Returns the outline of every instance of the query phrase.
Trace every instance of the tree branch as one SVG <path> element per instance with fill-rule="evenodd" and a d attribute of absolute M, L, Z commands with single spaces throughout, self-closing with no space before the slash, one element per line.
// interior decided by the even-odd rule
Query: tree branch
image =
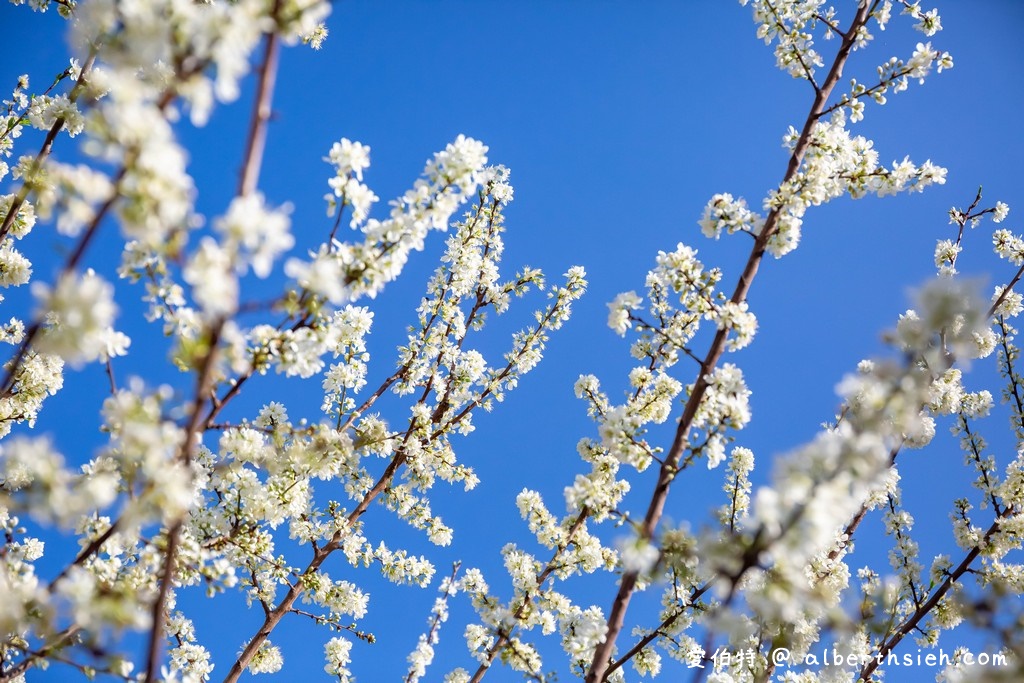
<path fill-rule="evenodd" d="M 674 478 L 685 447 L 689 431 L 708 386 L 707 376 L 712 372 L 724 351 L 727 329 L 717 331 L 685 407 L 672 445 L 660 470 L 641 531 L 644 538 L 652 540 L 662 515 L 671 483 Z M 788 164 L 783 183 L 789 181 L 796 173 L 809 145 L 814 127 L 831 93 L 841 77 L 844 66 L 854 45 L 855 36 L 868 19 L 869 6 L 865 3 L 860 5 L 837 53 L 827 77 L 818 90 Z M 609 614 L 605 640 L 597 646 L 590 668 L 585 679 L 587 683 L 597 683 L 605 678 L 618 635 L 623 627 L 625 614 L 638 578 L 635 570 L 624 574 Z M 735 304 L 745 300 L 757 273 L 769 239 L 776 232 L 780 215 L 780 209 L 773 209 L 767 217 L 763 228 L 755 243 L 731 298 Z"/>

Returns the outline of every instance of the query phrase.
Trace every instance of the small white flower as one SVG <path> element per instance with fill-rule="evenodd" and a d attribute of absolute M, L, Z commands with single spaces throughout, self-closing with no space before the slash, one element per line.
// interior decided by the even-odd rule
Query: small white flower
<path fill-rule="evenodd" d="M 1001 223 L 1007 216 L 1009 212 L 1009 206 L 1005 203 L 1001 202 L 997 202 L 993 212 L 993 217 L 992 219 L 994 223 Z"/>

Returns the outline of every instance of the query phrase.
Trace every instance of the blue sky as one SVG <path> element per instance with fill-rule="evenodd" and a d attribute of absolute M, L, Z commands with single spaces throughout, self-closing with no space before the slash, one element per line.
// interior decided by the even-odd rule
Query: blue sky
<path fill-rule="evenodd" d="M 429 156 L 461 132 L 489 144 L 491 161 L 510 166 L 517 199 L 508 212 L 505 265 L 510 272 L 525 264 L 542 268 L 553 281 L 572 264 L 585 265 L 592 286 L 569 325 L 552 339 L 544 362 L 493 414 L 477 417 L 477 431 L 460 446 L 460 457 L 476 466 L 482 482 L 475 491 L 442 499 L 437 488 L 434 503 L 456 530 L 455 544 L 437 555 L 439 575 L 454 558 L 484 566 L 492 585 L 507 594 L 498 551 L 510 539 L 529 546 L 513 500 L 524 486 L 539 489 L 555 511 L 579 464 L 574 443 L 595 432 L 571 386 L 580 373 L 597 373 L 614 399 L 630 366 L 627 344 L 605 327 L 606 303 L 620 291 L 640 289 L 656 254 L 683 241 L 699 249 L 705 263 L 723 266 L 730 288 L 749 248 L 742 235 L 716 242 L 702 238 L 696 222 L 705 203 L 716 191 L 742 195 L 754 206 L 783 175 L 786 159 L 780 140 L 788 125 L 800 125 L 811 100 L 810 88 L 775 68 L 773 54 L 755 37 L 749 9 L 732 2 L 410 2 L 339 2 L 328 23 L 331 33 L 319 54 L 301 46 L 284 52 L 261 188 L 272 202 L 294 201 L 293 227 L 300 248 L 315 244 L 330 230 L 321 201 L 330 167 L 321 161 L 333 141 L 345 136 L 372 146 L 367 182 L 383 201 L 403 193 Z M 742 365 L 752 391 L 753 421 L 736 442 L 755 449 L 761 478 L 770 471 L 770 458 L 807 440 L 836 411 L 835 384 L 863 358 L 881 351 L 880 335 L 909 304 L 907 292 L 931 276 L 934 240 L 955 235 L 945 216 L 950 206 L 968 204 L 981 183 L 987 200 L 1009 202 L 1011 230 L 1024 212 L 1019 180 L 1024 143 L 1021 133 L 1024 3 L 987 1 L 940 3 L 944 30 L 930 41 L 953 54 L 956 67 L 873 108 L 855 131 L 875 140 L 883 161 L 929 159 L 950 169 L 947 183 L 919 195 L 837 202 L 808 213 L 800 249 L 779 261 L 766 260 L 749 300 L 761 326 L 753 346 L 729 359 Z M 361 627 L 377 633 L 376 646 L 356 644 L 354 671 L 362 682 L 396 678 L 425 623 L 435 591 L 384 586 L 363 570 L 371 594 L 370 613 Z M 952 500 L 968 487 L 957 446 L 947 439 L 934 448 L 905 455 L 906 504 L 918 520 L 924 559 L 954 549 L 947 519 Z M 180 128 L 199 192 L 197 208 L 211 218 L 224 210 L 233 192 L 249 108 L 250 80 L 238 103 L 218 108 L 205 129 Z M 437 234 L 374 304 L 370 386 L 392 372 L 394 353 L 444 245 Z M 0 65 L 0 82 L 5 88 L 29 66 L 38 85 L 66 63 L 59 19 L 4 4 L 0 16 L 8 40 Z M 49 401 L 35 430 L 52 432 L 69 457 L 86 459 L 80 443 L 99 444 L 97 407 L 106 385 L 99 367 L 69 375 L 66 390 Z M 138 290 L 120 291 L 123 326 L 133 337 L 132 355 L 117 364 L 118 373 L 187 386 L 188 380 L 152 366 L 165 350 L 158 330 L 139 327 Z M 218 658 L 217 678 L 259 619 L 235 596 L 196 624 Z M 284 680 L 305 680 L 323 667 L 319 637 L 296 618 L 272 639 L 285 650 Z M 699 525 L 718 500 L 721 473 L 696 472 L 676 485 L 667 516 Z M 310 386 L 268 378 L 248 387 L 234 415 L 249 414 L 270 399 L 296 405 L 292 413 L 315 417 L 319 400 Z M 892 54 L 907 58 L 922 37 L 899 18 L 848 69 L 862 80 Z M 986 277 L 990 286 L 1009 278 L 1011 270 L 991 257 L 986 227 L 970 234 L 960 269 Z M 456 601 L 433 674 L 472 664 L 461 644 L 466 605 Z M 68 244 L 39 234 L 32 255 L 40 278 L 54 273 Z M 93 251 L 93 266 L 111 276 L 118 255 L 113 224 Z M 607 609 L 614 589 L 607 577 L 579 582 L 579 594 Z M 510 312 L 502 330 L 526 325 L 535 298 Z M 653 474 L 636 482 L 630 508 L 645 508 Z M 380 510 L 372 511 L 370 527 L 403 534 Z M 899 681 L 934 680 L 932 671 L 893 672 Z M 489 681 L 517 680 L 509 671 L 492 671 Z M 990 440 L 997 441 L 1005 423 L 993 417 Z M 991 375 L 991 364 L 977 363 L 978 382 Z M 692 382 L 692 370 L 680 364 L 680 380 Z M 349 572 L 339 564 L 327 570 L 339 578 Z M 507 342 L 493 334 L 495 356 Z M 37 680 L 62 680 L 57 669 Z M 888 546 L 873 549 L 876 565 Z M 639 602 L 627 620 L 640 619 Z M 562 666 L 556 654 L 545 664 Z"/>

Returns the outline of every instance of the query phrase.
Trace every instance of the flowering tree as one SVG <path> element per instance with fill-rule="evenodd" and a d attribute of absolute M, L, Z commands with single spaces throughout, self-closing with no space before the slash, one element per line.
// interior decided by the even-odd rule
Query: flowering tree
<path fill-rule="evenodd" d="M 318 668 L 345 683 L 364 659 L 400 657 L 412 682 L 428 676 L 459 683 L 510 674 L 544 682 L 561 670 L 594 682 L 685 671 L 707 681 L 872 681 L 904 661 L 890 656 L 950 647 L 939 673 L 946 680 L 1014 680 L 1022 674 L 1024 566 L 1019 563 L 1024 504 L 1024 390 L 1012 321 L 1023 309 L 1024 239 L 1001 227 L 992 232 L 995 253 L 1008 262 L 991 294 L 957 272 L 970 228 L 1004 221 L 1010 209 L 977 193 L 949 214 L 955 234 L 934 247 L 936 273 L 888 333 L 889 355 L 862 363 L 840 384 L 841 408 L 816 438 L 773 459 L 760 477 L 740 433 L 752 417 L 742 362 L 724 359 L 753 343 L 759 324 L 749 300 L 764 259 L 781 259 L 798 247 L 805 218 L 832 199 L 912 193 L 946 181 L 945 168 L 908 159 L 887 165 L 854 126 L 885 101 L 954 63 L 928 41 L 901 46 L 903 57 L 875 57 L 875 34 L 905 20 L 929 39 L 942 28 L 938 13 L 906 1 L 864 0 L 832 8 L 816 0 L 753 0 L 756 35 L 773 48 L 777 66 L 806 86 L 807 101 L 783 139 L 787 155 L 780 181 L 754 203 L 723 192 L 707 200 L 698 227 L 707 238 L 732 240 L 745 256 L 735 277 L 703 262 L 689 242 L 658 252 L 643 284 L 608 303 L 608 327 L 632 341 L 625 395 L 608 394 L 595 374 L 581 375 L 574 390 L 595 425 L 578 441 L 579 471 L 564 484 L 564 502 L 545 501 L 535 472 L 523 472 L 516 504 L 524 529 L 497 529 L 508 541 L 497 559 L 470 555 L 441 566 L 455 532 L 436 511 L 479 482 L 472 463 L 458 454 L 480 411 L 493 411 L 536 365 L 588 286 L 583 267 L 570 267 L 552 283 L 535 267 L 503 272 L 505 214 L 514 196 L 507 167 L 489 165 L 486 145 L 461 134 L 426 162 L 421 176 L 382 213 L 365 178 L 371 148 L 343 137 L 326 151 L 328 220 L 311 249 L 298 249 L 291 205 L 270 201 L 259 185 L 282 49 L 300 42 L 319 48 L 330 4 L 315 0 L 43 2 L 31 7 L 67 18 L 75 57 L 44 91 L 24 76 L 4 104 L 0 159 L 0 285 L 14 289 L 34 279 L 26 245 L 51 224 L 69 249 L 51 281 L 35 277 L 30 298 L 0 332 L 9 349 L 0 396 L 0 681 L 19 681 L 51 665 L 60 675 L 148 681 L 226 680 L 283 670 L 283 634 L 299 622 L 316 624 Z M 920 553 L 899 476 L 902 454 L 937 439 L 937 426 L 950 427 L 977 492 L 952 506 L 955 546 L 930 559 Z M 221 103 L 237 99 L 252 64 L 255 83 L 237 187 L 207 226 L 199 214 L 183 138 Z M 31 429 L 52 395 L 91 365 L 104 368 L 108 382 L 99 406 L 105 442 L 94 452 L 60 453 L 54 439 Z M 430 239 L 444 239 L 444 251 L 395 357 L 368 345 L 375 299 Z M 438 591 L 420 637 L 401 652 L 362 649 L 381 637 L 362 626 L 374 595 L 391 582 Z M 713 471 L 725 493 L 713 518 L 673 521 L 665 514 L 682 483 L 700 468 Z M 162 337 L 176 377 L 119 377 L 118 363 L 151 336 Z M 228 661 L 215 661 L 207 634 L 233 609 L 249 635 Z M 320 413 L 304 415 L 284 404 L 268 373 L 317 391 Z M 496 343 L 491 318 L 517 315 L 526 296 L 539 302 L 520 329 Z M 120 232 L 120 261 L 114 267 L 95 253 L 102 232 Z M 999 386 L 1006 408 L 996 408 L 992 389 L 972 388 L 968 361 Z M 467 647 L 434 663 L 443 625 Z M 854 540 L 889 548 L 888 566 L 854 553 Z M 851 83 L 842 74 L 857 59 L 878 69 Z M 1002 409 L 1011 423 L 1008 437 L 986 417 Z M 141 298 L 144 322 L 116 314 Z M 971 641 L 991 646 L 989 662 L 974 662 Z M 873 518 L 883 522 L 878 539 L 861 540 Z M 465 624 L 445 624 L 461 602 Z"/>

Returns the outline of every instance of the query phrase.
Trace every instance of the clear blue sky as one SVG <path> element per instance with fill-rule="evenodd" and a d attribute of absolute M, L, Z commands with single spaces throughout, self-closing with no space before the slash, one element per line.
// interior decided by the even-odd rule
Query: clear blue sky
<path fill-rule="evenodd" d="M 321 53 L 300 47 L 285 51 L 261 187 L 271 201 L 296 203 L 293 225 L 300 249 L 315 243 L 329 230 L 321 205 L 329 167 L 319 159 L 343 135 L 373 147 L 367 183 L 384 201 L 405 191 L 429 156 L 461 132 L 488 143 L 492 162 L 510 166 L 517 199 L 508 212 L 505 265 L 511 271 L 524 264 L 543 268 L 553 281 L 572 264 L 585 265 L 592 287 L 569 325 L 552 339 L 544 362 L 493 414 L 477 418 L 477 430 L 459 450 L 483 480 L 477 490 L 443 499 L 435 489 L 435 506 L 457 530 L 454 545 L 437 554 L 439 575 L 454 558 L 484 566 L 492 586 L 508 591 L 498 551 L 509 539 L 530 546 L 513 501 L 524 485 L 541 490 L 552 509 L 561 512 L 561 492 L 579 467 L 574 443 L 595 430 L 571 389 L 580 373 L 596 373 L 616 398 L 630 366 L 627 344 L 605 327 L 606 303 L 620 291 L 641 288 L 656 253 L 683 241 L 699 248 L 705 263 L 721 265 L 730 288 L 749 246 L 740 236 L 714 243 L 701 236 L 696 221 L 711 194 L 730 191 L 756 205 L 786 170 L 781 138 L 787 126 L 803 123 L 811 89 L 775 68 L 772 52 L 756 39 L 749 9 L 734 2 L 480 2 L 402 2 L 338 2 L 328 23 L 331 33 Z M 948 182 L 921 195 L 839 202 L 808 213 L 801 247 L 787 258 L 765 262 L 749 301 L 762 327 L 752 347 L 736 356 L 752 390 L 753 421 L 736 442 L 754 448 L 764 478 L 772 457 L 808 439 L 836 410 L 835 383 L 861 359 L 881 351 L 879 336 L 908 305 L 907 290 L 931 276 L 934 241 L 954 234 L 945 217 L 950 205 L 967 205 L 981 183 L 987 199 L 1012 206 L 1008 227 L 1019 229 L 1024 203 L 1020 182 L 1024 4 L 1013 0 L 949 1 L 939 4 L 945 28 L 931 42 L 952 53 L 957 66 L 869 111 L 856 131 L 876 141 L 882 160 L 929 158 L 949 169 Z M 377 634 L 377 645 L 356 644 L 354 671 L 362 682 L 396 679 L 425 622 L 436 592 L 379 585 L 371 571 L 360 571 L 371 592 L 370 613 L 360 627 Z M 212 217 L 222 212 L 233 192 L 249 108 L 250 80 L 238 104 L 218 108 L 206 129 L 182 129 L 198 191 L 198 210 Z M 947 520 L 953 498 L 967 487 L 957 446 L 946 439 L 940 447 L 905 455 L 906 504 L 924 529 L 922 557 L 954 550 Z M 0 5 L 6 43 L 0 62 L 0 85 L 7 89 L 27 67 L 38 85 L 66 64 L 59 18 Z M 394 354 L 443 245 L 438 234 L 376 302 L 370 385 L 392 372 Z M 70 458 L 87 459 L 81 443 L 99 444 L 97 402 L 107 386 L 99 367 L 68 375 L 65 391 L 49 401 L 35 430 L 53 432 Z M 231 595 L 196 622 L 201 639 L 218 655 L 214 679 L 225 674 L 235 651 L 259 623 L 259 614 L 241 612 L 242 600 Z M 139 329 L 138 289 L 118 293 L 125 328 L 133 337 L 132 355 L 117 363 L 118 372 L 186 386 L 187 381 L 152 366 L 165 350 L 157 329 Z M 322 667 L 322 639 L 297 617 L 271 639 L 285 650 L 284 680 L 315 680 Z M 677 483 L 667 516 L 699 525 L 718 500 L 721 471 L 695 474 Z M 317 416 L 318 391 L 268 377 L 247 387 L 236 417 L 272 399 L 293 404 L 292 415 Z M 908 57 L 920 36 L 896 16 L 892 27 L 854 61 L 848 74 L 866 79 L 876 65 L 893 55 Z M 468 611 L 456 600 L 430 681 L 457 665 L 471 667 L 461 635 Z M 987 274 L 990 286 L 1007 279 L 1010 271 L 990 258 L 987 233 L 970 233 L 961 270 Z M 54 273 L 66 242 L 35 234 L 36 276 Z M 114 225 L 93 252 L 93 265 L 111 277 L 117 255 Z M 607 611 L 614 589 L 606 578 L 580 582 L 577 589 Z M 638 482 L 629 507 L 644 509 L 654 473 Z M 367 527 L 396 532 L 412 538 L 375 509 Z M 931 670 L 892 673 L 898 681 L 934 680 Z M 509 314 L 513 330 L 529 318 L 525 305 Z M 488 681 L 518 680 L 517 674 L 496 669 Z M 338 579 L 352 572 L 333 561 L 326 569 Z M 28 680 L 63 680 L 56 669 Z M 680 364 L 680 380 L 691 382 L 690 369 Z M 562 666 L 558 655 L 547 657 L 547 668 Z"/>

